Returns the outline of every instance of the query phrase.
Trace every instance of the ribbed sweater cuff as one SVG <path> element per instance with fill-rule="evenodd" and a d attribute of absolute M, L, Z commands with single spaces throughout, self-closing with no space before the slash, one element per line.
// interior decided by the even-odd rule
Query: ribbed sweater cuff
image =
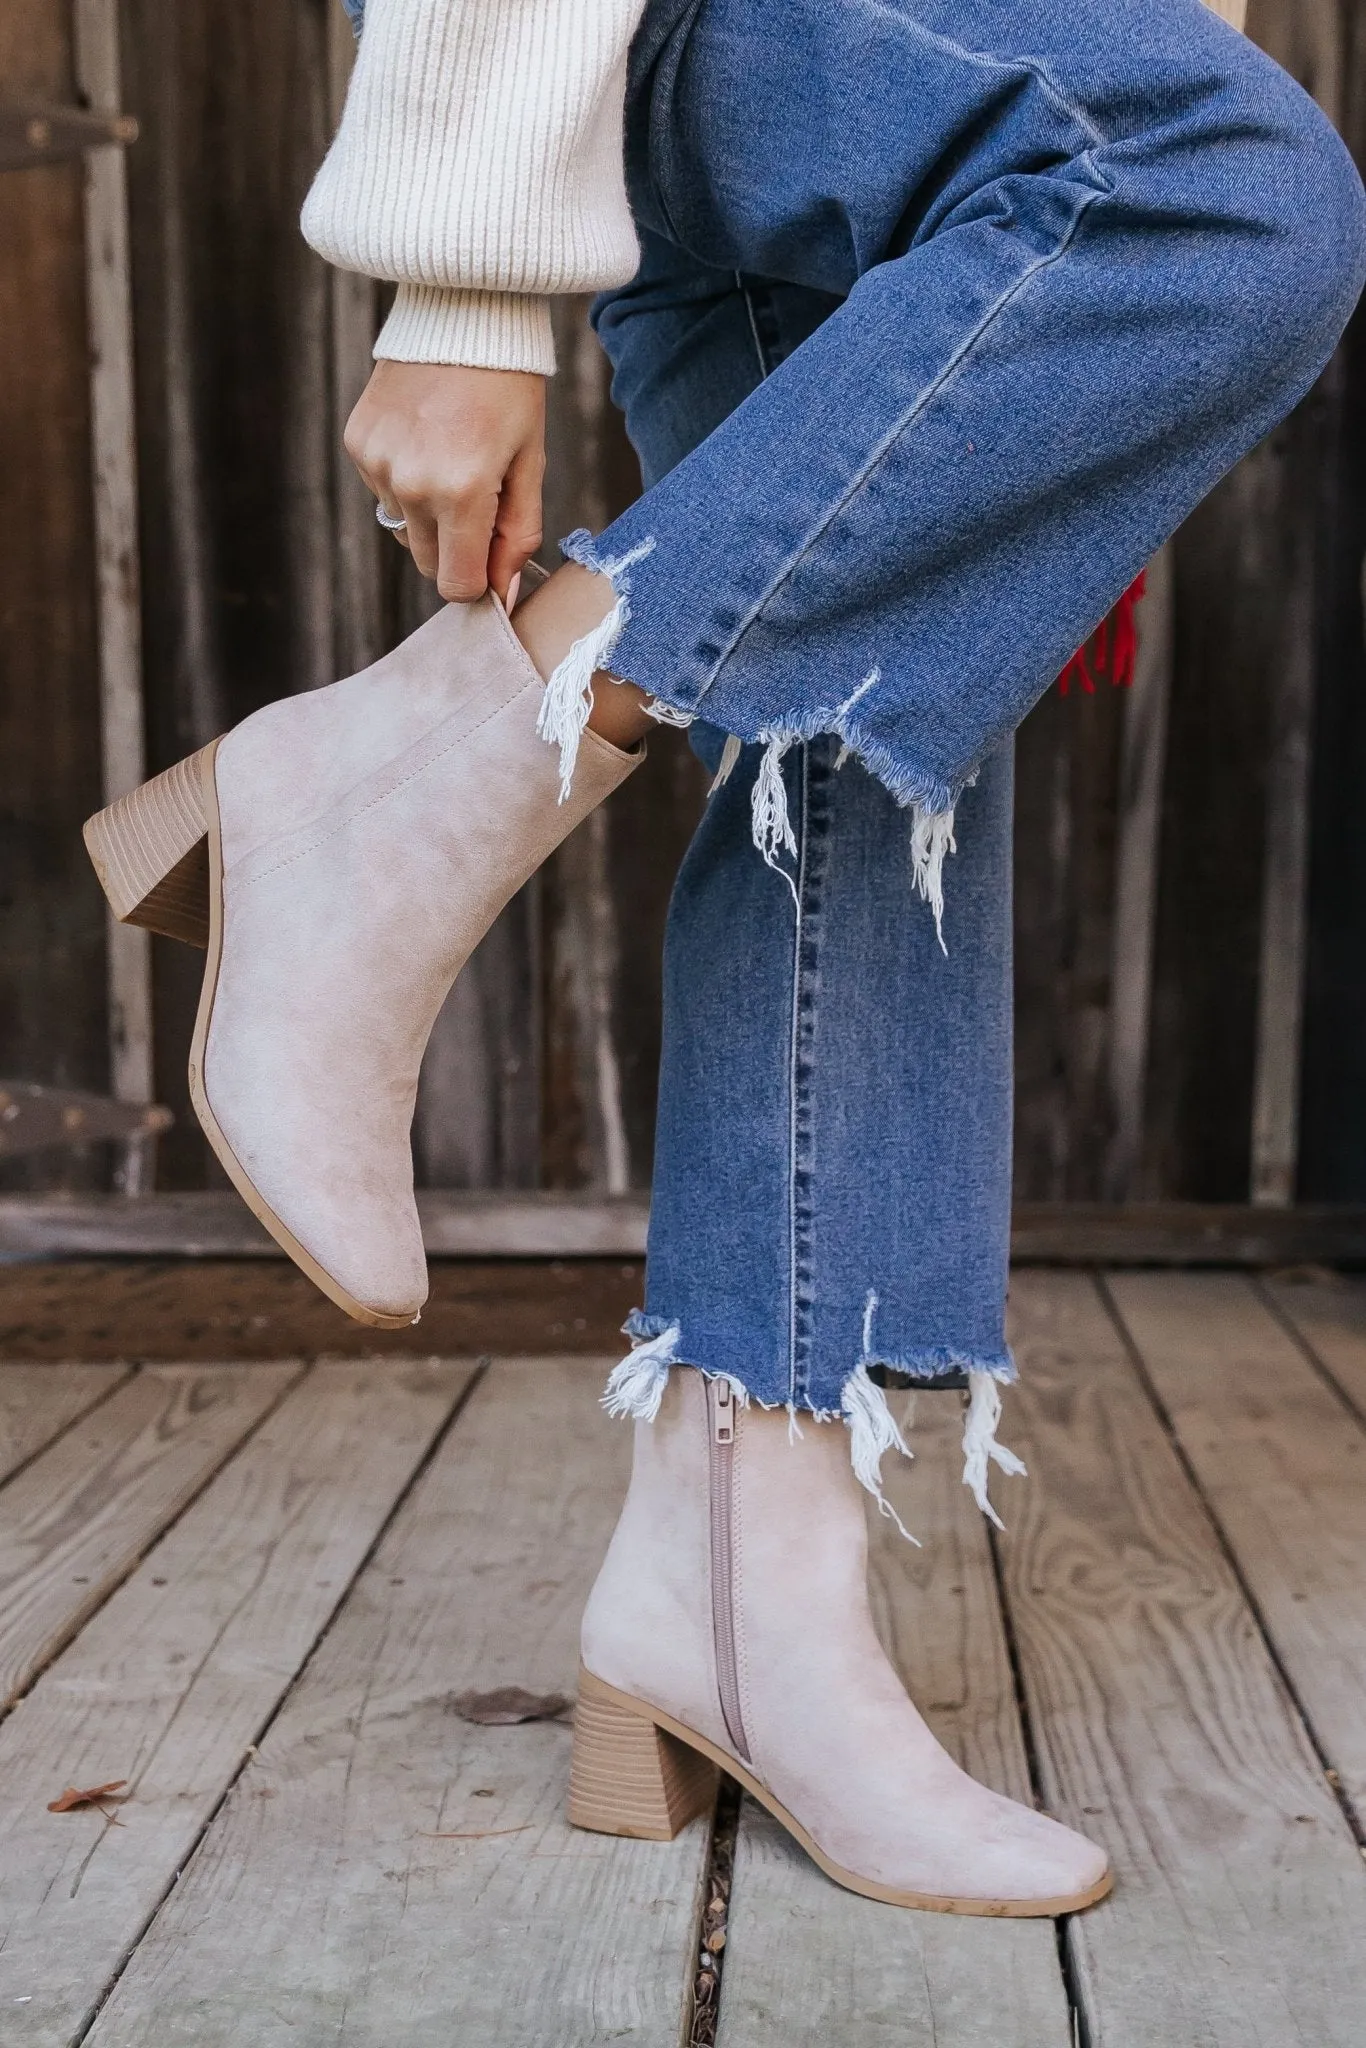
<path fill-rule="evenodd" d="M 442 363 L 553 374 L 556 366 L 549 298 L 532 294 L 448 288 L 400 282 L 393 306 L 374 346 L 375 358 L 427 363 Z"/>

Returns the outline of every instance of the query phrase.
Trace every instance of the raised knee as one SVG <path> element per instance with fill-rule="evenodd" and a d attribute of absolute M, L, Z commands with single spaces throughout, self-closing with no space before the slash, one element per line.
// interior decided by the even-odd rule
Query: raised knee
<path fill-rule="evenodd" d="M 1275 120 L 1267 125 L 1263 138 L 1239 154 L 1228 198 L 1247 228 L 1233 263 L 1233 294 L 1241 299 L 1244 318 L 1238 323 L 1268 375 L 1280 373 L 1299 383 L 1310 382 L 1332 353 L 1366 284 L 1366 193 L 1348 150 L 1320 109 L 1287 77 L 1278 73 L 1281 89 Z"/>

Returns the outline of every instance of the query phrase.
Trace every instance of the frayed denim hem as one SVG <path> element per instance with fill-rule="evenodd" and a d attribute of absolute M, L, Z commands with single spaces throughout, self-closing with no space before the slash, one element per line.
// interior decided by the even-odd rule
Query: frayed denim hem
<path fill-rule="evenodd" d="M 953 1369 L 966 1373 L 968 1400 L 963 1433 L 964 1479 L 982 1512 L 999 1528 L 1004 1527 L 988 1497 L 987 1484 L 991 1462 L 1007 1473 L 1024 1476 L 1025 1465 L 995 1438 L 1001 1415 L 1000 1386 L 1016 1378 L 1016 1365 L 1008 1353 L 974 1356 L 946 1347 L 931 1347 L 894 1362 L 865 1355 L 851 1370 L 843 1385 L 839 1410 L 803 1409 L 817 1422 L 844 1421 L 850 1432 L 851 1463 L 856 1477 L 909 1542 L 916 1542 L 883 1494 L 880 1461 L 889 1450 L 913 1456 L 889 1408 L 884 1390 L 871 1376 L 871 1368 L 892 1369 L 922 1383 Z M 633 1347 L 611 1372 L 601 1399 L 608 1415 L 651 1423 L 657 1419 L 672 1367 L 685 1363 L 709 1380 L 724 1379 L 732 1386 L 739 1407 L 788 1408 L 790 1435 L 801 1436 L 797 1405 L 761 1401 L 732 1373 L 712 1370 L 683 1356 L 683 1331 L 679 1320 L 634 1309 L 623 1328 Z M 877 1301 L 873 1294 L 864 1310 L 865 1351 Z"/>
<path fill-rule="evenodd" d="M 558 746 L 560 774 L 559 803 L 564 803 L 569 796 L 580 743 L 593 709 L 592 678 L 606 666 L 631 615 L 629 569 L 654 550 L 654 540 L 650 537 L 620 558 L 602 563 L 571 552 L 571 543 L 590 539 L 584 530 L 562 543 L 565 554 L 608 577 L 617 595 L 617 602 L 598 626 L 575 642 L 547 680 L 537 720 L 537 732 L 547 743 Z M 667 708 L 659 714 L 663 723 L 691 723 L 691 719 L 677 719 Z"/>
<path fill-rule="evenodd" d="M 972 1354 L 947 1347 L 929 1347 L 904 1356 L 889 1356 L 880 1352 L 865 1356 L 861 1362 L 874 1374 L 881 1375 L 878 1384 L 910 1387 L 932 1385 L 948 1388 L 965 1388 L 971 1372 L 984 1372 L 1003 1385 L 1013 1384 L 1018 1376 L 1014 1359 L 1008 1352 Z"/>
<path fill-rule="evenodd" d="M 975 778 L 975 772 L 955 788 L 899 762 L 884 745 L 868 736 L 854 716 L 855 707 L 880 681 L 880 671 L 875 668 L 840 706 L 818 709 L 792 724 L 761 729 L 754 737 L 764 750 L 752 797 L 753 838 L 766 862 L 784 875 L 795 893 L 795 884 L 779 858 L 783 852 L 796 856 L 796 843 L 789 818 L 781 761 L 791 746 L 829 735 L 841 741 L 837 770 L 851 757 L 887 789 L 899 805 L 911 811 L 911 878 L 918 895 L 930 906 L 940 947 L 945 954 L 943 869 L 946 857 L 955 852 L 954 819 L 957 799 Z M 724 754 L 717 784 L 730 773 Z"/>
<path fill-rule="evenodd" d="M 767 864 L 781 874 L 796 898 L 796 883 L 781 858 L 796 854 L 781 763 L 790 746 L 833 735 L 841 744 L 837 767 L 853 756 L 912 816 L 910 857 L 912 885 L 931 909 L 941 950 L 945 952 L 943 870 L 946 857 L 956 851 L 953 816 L 959 795 L 977 778 L 975 769 L 954 786 L 910 766 L 867 732 L 853 713 L 882 678 L 875 667 L 841 704 L 819 708 L 797 720 L 728 736 L 711 794 L 729 780 L 744 742 L 759 744 L 764 750 L 751 797 L 753 842 Z M 580 737 L 592 710 L 591 676 L 606 665 L 631 615 L 628 569 L 655 549 L 652 536 L 618 559 L 603 559 L 592 533 L 581 527 L 559 542 L 564 557 L 610 579 L 619 601 L 599 627 L 576 644 L 550 677 L 537 726 L 543 737 L 561 747 L 561 802 L 568 795 Z M 657 685 L 617 669 L 613 673 L 648 693 L 647 712 L 661 723 L 685 728 L 702 712 L 674 704 L 657 692 Z"/>

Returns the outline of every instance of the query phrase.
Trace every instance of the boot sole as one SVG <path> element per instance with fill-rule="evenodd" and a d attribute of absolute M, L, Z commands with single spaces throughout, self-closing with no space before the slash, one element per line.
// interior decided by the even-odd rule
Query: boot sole
<path fill-rule="evenodd" d="M 1111 1871 L 1085 1891 L 1044 1899 L 986 1899 L 899 1891 L 861 1876 L 829 1859 L 797 1820 L 737 1758 L 646 1702 L 616 1689 L 581 1667 L 575 1718 L 568 1815 L 571 1824 L 593 1832 L 667 1840 L 712 1802 L 716 1769 L 727 1773 L 777 1820 L 832 1882 L 856 1894 L 899 1907 L 971 1917 L 1044 1918 L 1079 1912 L 1105 1898 L 1114 1885 Z M 693 1759 L 680 1759 L 679 1750 L 694 1752 Z"/>
<path fill-rule="evenodd" d="M 199 768 L 201 800 L 207 835 L 207 956 L 191 1048 L 188 1072 L 192 1105 L 211 1147 L 243 1200 L 285 1253 L 316 1286 L 351 1318 L 368 1326 L 387 1329 L 407 1328 L 419 1319 L 416 1315 L 382 1313 L 361 1303 L 316 1261 L 261 1196 L 219 1125 L 208 1100 L 203 1083 L 204 1058 L 221 965 L 223 929 L 223 877 L 220 821 L 214 769 L 218 740 L 193 757 Z"/>

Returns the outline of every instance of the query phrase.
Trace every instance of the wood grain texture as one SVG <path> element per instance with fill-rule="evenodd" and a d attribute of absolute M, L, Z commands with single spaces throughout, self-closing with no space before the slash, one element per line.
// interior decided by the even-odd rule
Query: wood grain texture
<path fill-rule="evenodd" d="M 100 682 L 102 794 L 105 804 L 131 792 L 145 777 L 145 710 L 142 676 L 134 345 L 125 158 L 122 149 L 91 150 L 85 162 L 85 244 L 90 371 L 91 455 Z M 145 1103 L 153 1099 L 152 995 L 150 941 L 145 932 L 109 916 L 106 930 L 110 1079 L 113 1094 L 122 1101 Z M 77 0 L 73 8 L 76 72 L 83 100 L 94 109 L 113 115 L 123 104 L 117 0 Z M 148 1147 L 137 1143 L 124 1148 L 119 1177 L 127 1193 L 142 1192 L 150 1180 Z"/>
<path fill-rule="evenodd" d="M 1366 1821 L 1366 1447 L 1366 1429 L 1304 1355 L 1245 1278 L 1219 1275 L 1113 1275 L 1109 1288 L 1184 1452 L 1234 1554 L 1242 1577 L 1318 1741 L 1364 1825 Z"/>
<path fill-rule="evenodd" d="M 1113 1124 L 1104 1167 L 1102 1193 L 1112 1201 L 1133 1200 L 1142 1193 L 1139 1183 L 1151 1014 L 1153 953 L 1160 871 L 1161 813 L 1172 680 L 1173 599 L 1172 550 L 1167 544 L 1148 566 L 1145 597 L 1137 612 L 1138 647 L 1134 679 L 1125 701 L 1117 789 L 1116 856 L 1110 975 L 1109 1074 Z"/>
<path fill-rule="evenodd" d="M 432 1361 L 382 1370 L 354 1363 L 317 1365 L 47 1672 L 0 1730 L 0 2003 L 8 2048 L 62 2048 L 78 2034 L 162 1897 L 259 1733 L 338 1605 L 376 1535 L 471 1375 L 472 1367 Z M 115 1828 L 93 1812 L 51 1816 L 45 1805 L 63 1786 L 106 1782 L 120 1775 L 130 1782 Z"/>
<path fill-rule="evenodd" d="M 1117 1876 L 1114 1897 L 1068 1923 L 1068 1939 L 1092 2044 L 1105 2048 L 1356 2048 L 1366 2001 L 1366 1869 L 1218 1541 L 1092 1284 L 1081 1275 L 1020 1275 L 1012 1288 L 1012 1333 L 1023 1372 L 1002 1435 L 1028 1462 L 1030 1482 L 1012 1487 L 1003 1550 L 1005 1581 L 1045 1796 L 1051 1809 L 1107 1844 Z"/>
<path fill-rule="evenodd" d="M 469 1724 L 451 1708 L 454 1695 L 516 1683 L 538 1693 L 573 1691 L 580 1610 L 623 1493 L 631 1438 L 597 1411 L 601 1365 L 551 1360 L 494 1366 L 389 1531 L 90 2033 L 91 2048 L 215 2048 L 245 2040 L 257 2047 L 448 2048 L 453 2039 L 487 2048 L 583 2048 L 603 2042 L 678 2048 L 708 1830 L 697 1820 L 672 1845 L 626 1841 L 571 1831 L 563 1819 L 571 1731 L 559 1722 L 496 1728 Z"/>
<path fill-rule="evenodd" d="M 135 319 L 149 761 L 153 770 L 164 769 L 267 701 L 334 677 L 333 404 L 329 370 L 330 298 L 326 268 L 301 240 L 297 216 L 328 135 L 327 7 L 216 0 L 169 10 L 158 0 L 125 0 L 122 9 L 125 102 L 142 127 L 128 161 Z M 205 1184 L 208 1153 L 188 1101 L 184 1070 L 202 963 L 187 948 L 153 941 L 158 1098 L 177 1111 L 177 1123 L 161 1150 L 160 1170 L 170 1186 Z"/>
<path fill-rule="evenodd" d="M 840 1890 L 824 1877 L 770 1816 L 746 1800 L 737 1845 L 717 2048 L 935 2048 L 1070 2048 L 1071 2028 L 1052 1922 L 970 1920 L 890 1908 Z M 872 1592 L 879 1631 L 913 1696 L 947 1749 L 974 1775 L 1013 1797 L 1031 1800 L 1029 1774 L 984 1523 L 961 1483 L 961 1402 L 951 1394 L 916 1396 L 908 1439 L 917 1451 L 914 1464 L 887 1461 L 887 1495 L 924 1547 L 915 1551 L 886 1519 L 870 1514 Z"/>
<path fill-rule="evenodd" d="M 132 1200 L 110 1194 L 0 1196 L 0 1257 L 151 1256 L 278 1258 L 284 1256 L 233 1190 L 165 1192 Z M 618 1198 L 482 1188 L 474 1191 L 445 1186 L 418 1191 L 418 1207 L 428 1257 L 490 1258 L 640 1256 L 645 1248 L 649 1204 L 640 1194 Z M 478 1128 L 497 1124 L 500 1114 L 495 1103 L 475 1123 L 471 1144 L 479 1146 Z M 452 1049 L 443 1040 L 437 1064 Z M 43 1099 L 42 1112 L 53 1115 L 49 1099 Z M 453 1145 L 442 1156 L 455 1160 Z"/>
<path fill-rule="evenodd" d="M 1300 1335 L 1346 1395 L 1360 1417 L 1366 1419 L 1366 1282 L 1341 1279 L 1324 1283 L 1291 1283 L 1273 1280 L 1267 1283 L 1267 1295 Z"/>
<path fill-rule="evenodd" d="M 61 1362 L 65 1359 L 217 1362 L 339 1355 L 383 1358 L 557 1352 L 594 1355 L 625 1348 L 619 1333 L 625 1316 L 643 1297 L 643 1265 L 638 1261 L 596 1259 L 439 1262 L 431 1268 L 431 1291 L 419 1324 L 392 1333 L 370 1329 L 346 1318 L 288 1260 L 94 1262 L 0 1267 L 0 1359 Z"/>
<path fill-rule="evenodd" d="M 1345 1084 L 1359 1074 L 1363 980 L 1359 944 L 1366 837 L 1345 793 L 1360 782 L 1363 760 L 1360 475 L 1360 340 L 1353 425 L 1345 414 L 1342 355 L 1305 399 L 1208 497 L 1175 537 L 1175 668 L 1165 788 L 1144 1184 L 1166 1196 L 1236 1201 L 1252 1186 L 1254 1100 L 1261 1127 L 1256 1149 L 1262 1192 L 1295 1192 L 1296 1071 L 1302 936 L 1304 753 L 1311 699 L 1334 706 L 1332 737 L 1341 748 L 1319 779 L 1318 796 L 1332 795 L 1333 831 L 1316 849 L 1314 891 L 1337 924 L 1336 945 L 1320 951 L 1311 1044 L 1336 1077 L 1331 1107 L 1320 1098 L 1316 1124 L 1333 1117 L 1337 1172 L 1330 1182 L 1321 1165 L 1297 1182 L 1303 1194 L 1349 1200 L 1366 1181 L 1366 1094 Z M 1250 0 L 1247 33 L 1298 79 L 1360 147 L 1363 131 L 1344 97 L 1344 58 L 1362 64 L 1359 10 L 1345 0 Z M 1312 1056 L 1302 1077 L 1317 1088 Z"/>
<path fill-rule="evenodd" d="M 1300 1195 L 1325 1200 L 1355 1200 L 1366 1187 L 1366 948 L 1366 810 L 1358 799 L 1366 774 L 1366 640 L 1361 569 L 1366 556 L 1366 320 L 1358 313 L 1345 336 L 1325 395 L 1332 409 L 1324 430 L 1325 459 L 1316 479 L 1316 676 L 1308 965 L 1301 1084 Z M 1335 117 L 1359 167 L 1366 161 L 1366 44 L 1360 9 L 1349 0 L 1258 0 L 1264 18 L 1274 19 L 1281 47 L 1265 38 L 1273 54 L 1302 78 L 1311 72 L 1302 50 L 1308 43 L 1318 66 L 1335 76 Z"/>
<path fill-rule="evenodd" d="M 1126 694 L 1104 682 L 1093 695 L 1048 689 L 1017 733 L 1014 868 L 1016 1110 L 1014 1140 L 1014 1188 L 1018 1201 L 1094 1200 L 1101 1196 L 1114 1127 L 1111 1098 L 1110 1017 L 1118 789 Z"/>
<path fill-rule="evenodd" d="M 1339 1204 L 1270 1209 L 1249 1204 L 1019 1202 L 1013 1211 L 1011 1253 L 1016 1264 L 1269 1267 L 1314 1262 L 1358 1268 L 1366 1263 L 1366 1207 Z M 232 1190 L 164 1192 L 135 1199 L 104 1193 L 0 1195 L 0 1259 L 88 1258 L 283 1259 L 283 1255 Z M 635 1258 L 645 1250 L 650 1205 L 643 1192 L 611 1197 L 589 1191 L 419 1188 L 417 1202 L 429 1259 Z M 488 1104 L 485 1128 L 500 1115 Z"/>
<path fill-rule="evenodd" d="M 1305 984 L 1308 947 L 1314 714 L 1324 656 L 1330 557 L 1339 479 L 1333 458 L 1342 441 L 1345 359 L 1340 355 L 1268 450 L 1281 475 L 1282 501 L 1274 543 L 1276 611 L 1269 680 L 1261 923 L 1255 1058 L 1251 1112 L 1251 1199 L 1282 1207 L 1294 1200 L 1299 1186 L 1300 1114 Z M 1248 28 L 1253 38 L 1302 83 L 1340 130 L 1344 124 L 1344 63 L 1352 36 L 1353 12 L 1336 0 L 1302 0 L 1294 7 L 1251 0 Z"/>
<path fill-rule="evenodd" d="M 82 162 L 0 174 L 0 448 L 0 858 L 0 1071 L 22 1079 L 103 1090 L 108 1086 L 104 902 L 79 840 L 79 820 L 100 803 L 100 710 L 95 612 Z M 74 102 L 70 10 L 49 0 L 6 0 L 0 12 L 0 74 L 7 97 Z M 107 1153 L 92 1147 L 63 1149 L 0 1166 L 0 1187 L 99 1187 L 107 1180 Z"/>
<path fill-rule="evenodd" d="M 126 1379 L 130 1368 L 116 1364 L 64 1364 L 50 1365 L 9 1364 L 0 1367 L 0 1483 L 8 1477 Z"/>
<path fill-rule="evenodd" d="M 653 1152 L 656 1082 L 662 1014 L 661 969 L 664 925 L 675 873 L 703 804 L 707 778 L 682 734 L 662 729 L 650 737 L 648 759 L 598 813 L 584 823 L 543 870 L 540 951 L 543 997 L 541 1177 L 544 1186 L 618 1191 L 648 1186 Z M 640 494 L 640 468 L 609 394 L 610 368 L 587 322 L 588 298 L 567 297 L 554 308 L 560 371 L 549 389 L 544 562 L 551 567 L 560 559 L 554 543 L 578 526 L 598 532 Z"/>
<path fill-rule="evenodd" d="M 279 1396 L 299 1369 L 295 1364 L 212 1367 L 158 1366 L 144 1369 L 19 1473 L 0 1495 L 0 1708 L 11 1702 L 96 1609 Z"/>

